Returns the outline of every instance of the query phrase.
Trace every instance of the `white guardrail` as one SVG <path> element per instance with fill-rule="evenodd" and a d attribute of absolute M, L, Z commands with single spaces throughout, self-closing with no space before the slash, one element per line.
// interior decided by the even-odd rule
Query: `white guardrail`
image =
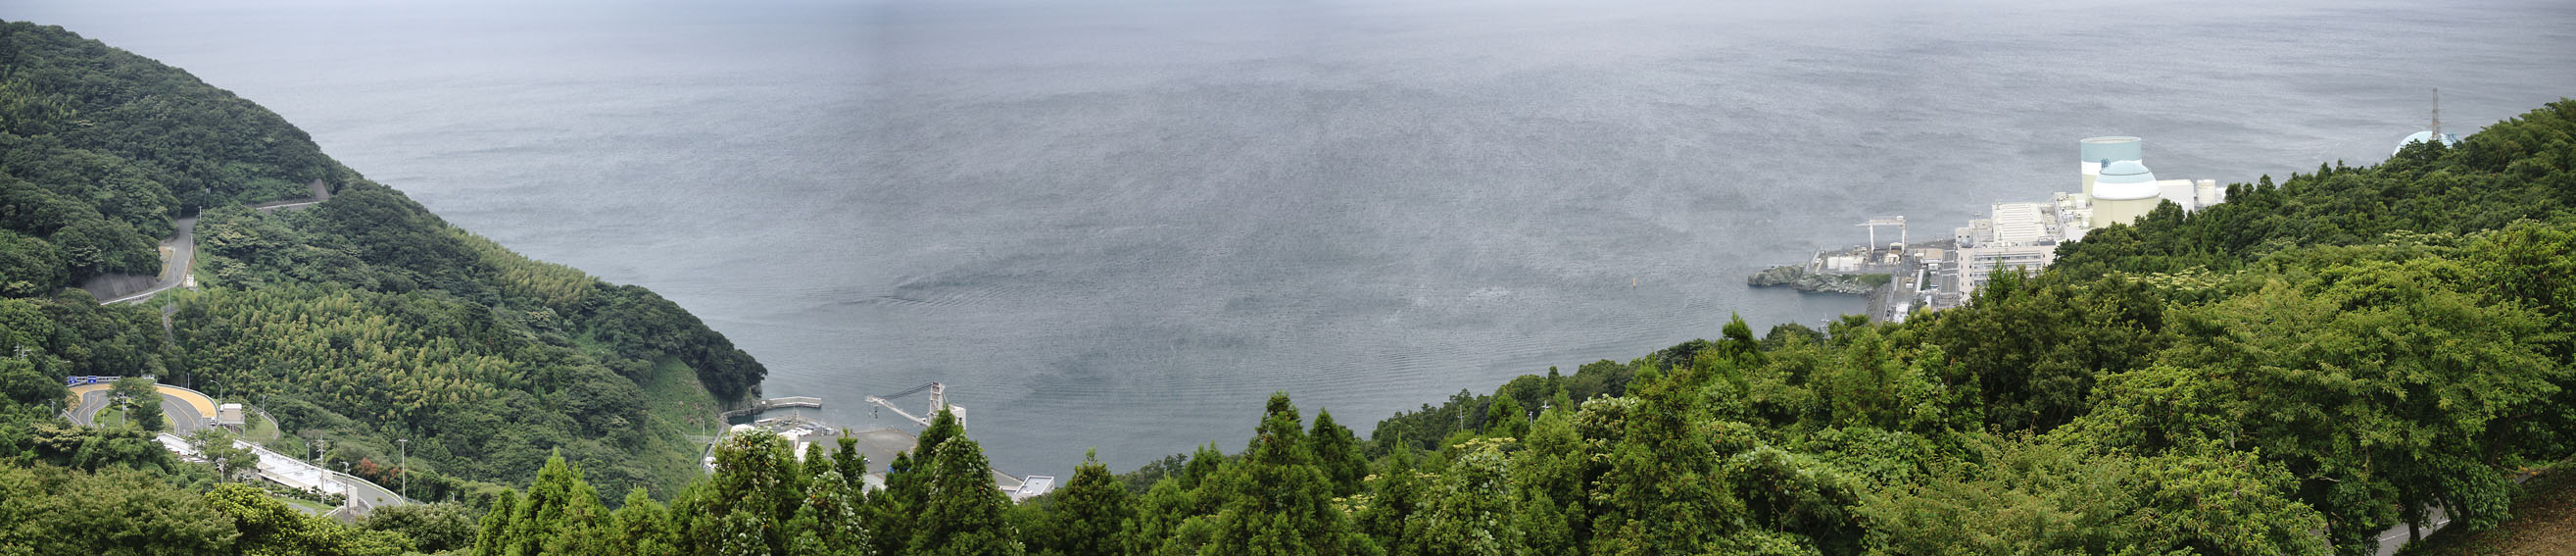
<path fill-rule="evenodd" d="M 414 503 L 371 481 L 341 472 L 331 471 L 314 464 L 281 454 L 245 441 L 235 440 L 233 445 L 250 451 L 258 458 L 257 471 L 262 478 L 293 488 L 311 490 L 328 494 L 344 494 L 361 516 L 378 505 L 401 505 Z M 199 459 L 194 448 L 185 438 L 165 432 L 158 435 L 158 440 L 168 449 L 187 458 Z"/>

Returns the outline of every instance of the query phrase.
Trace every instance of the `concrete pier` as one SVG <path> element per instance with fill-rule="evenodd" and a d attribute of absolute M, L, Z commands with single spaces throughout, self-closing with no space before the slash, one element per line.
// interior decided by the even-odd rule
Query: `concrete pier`
<path fill-rule="evenodd" d="M 746 408 L 723 412 L 721 416 L 728 419 L 736 417 L 752 415 L 773 409 L 796 408 L 805 408 L 818 409 L 822 408 L 822 400 L 818 397 L 781 397 L 760 400 L 750 407 Z"/>

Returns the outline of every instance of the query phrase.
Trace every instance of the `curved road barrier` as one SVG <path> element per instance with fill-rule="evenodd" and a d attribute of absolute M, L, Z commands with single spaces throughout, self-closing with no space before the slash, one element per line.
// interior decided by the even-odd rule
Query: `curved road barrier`
<path fill-rule="evenodd" d="M 184 434 L 207 428 L 206 419 L 216 414 L 217 408 L 213 399 L 198 391 L 164 384 L 155 384 L 155 388 L 162 398 L 162 409 L 173 424 L 172 431 Z M 93 383 L 71 387 L 69 395 L 76 400 L 64 416 L 77 425 L 92 425 L 96 414 L 104 409 L 110 401 L 111 384 Z"/>
<path fill-rule="evenodd" d="M 234 440 L 234 446 L 249 450 L 258 457 L 257 473 L 260 477 L 292 488 L 312 490 L 328 494 L 345 494 L 356 515 L 364 516 L 374 508 L 415 503 L 381 486 L 359 477 L 325 469 L 319 465 L 275 452 L 245 441 Z M 163 432 L 157 437 L 166 449 L 192 461 L 203 461 L 184 437 Z"/>

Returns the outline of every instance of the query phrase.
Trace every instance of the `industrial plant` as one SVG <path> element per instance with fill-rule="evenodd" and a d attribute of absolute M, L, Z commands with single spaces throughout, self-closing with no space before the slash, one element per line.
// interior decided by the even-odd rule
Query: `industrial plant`
<path fill-rule="evenodd" d="M 2077 142 L 2078 191 L 2057 193 L 2045 201 L 1992 203 L 1985 218 L 1972 219 L 1945 239 L 1918 244 L 1906 243 L 1906 218 L 1899 216 L 1875 218 L 1857 225 L 1871 229 L 1869 244 L 1819 253 L 1804 266 L 1776 267 L 1756 275 L 1753 285 L 1791 285 L 1812 291 L 1847 291 L 1828 288 L 1855 283 L 1841 278 L 1878 276 L 1862 282 L 1874 284 L 1867 315 L 1878 321 L 1901 321 L 1914 310 L 1936 310 L 1961 305 L 1998 270 L 2040 270 L 2053 262 L 2058 244 L 2081 240 L 2088 231 L 2116 224 L 2133 223 L 2169 201 L 2188 213 L 2224 202 L 2226 190 L 2210 179 L 2159 179 L 2145 164 L 2143 139 L 2129 135 L 2084 138 Z M 1876 241 L 1879 227 L 1896 226 L 1899 240 L 1882 246 Z"/>

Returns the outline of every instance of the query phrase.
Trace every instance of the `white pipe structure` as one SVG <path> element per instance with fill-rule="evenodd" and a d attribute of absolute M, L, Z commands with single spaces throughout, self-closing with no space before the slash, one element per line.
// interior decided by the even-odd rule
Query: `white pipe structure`
<path fill-rule="evenodd" d="M 884 396 L 866 396 L 866 401 L 894 412 L 908 420 L 925 427 L 929 426 L 936 415 L 943 408 L 947 409 L 957 421 L 960 427 L 965 426 L 965 408 L 946 404 L 944 383 L 933 382 L 926 385 L 901 392 Z M 918 416 L 905 411 L 893 404 L 891 399 L 903 397 L 925 391 L 929 392 L 929 404 L 926 413 Z"/>

